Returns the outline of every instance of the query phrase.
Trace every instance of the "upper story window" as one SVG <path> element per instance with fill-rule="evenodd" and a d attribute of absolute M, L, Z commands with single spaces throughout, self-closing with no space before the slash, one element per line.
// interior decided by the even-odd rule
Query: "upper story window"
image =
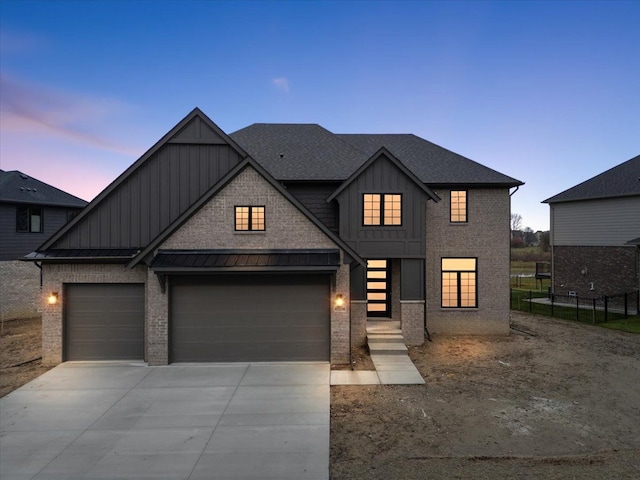
<path fill-rule="evenodd" d="M 235 231 L 265 231 L 265 206 L 235 206 Z"/>
<path fill-rule="evenodd" d="M 477 258 L 441 258 L 442 290 L 442 307 L 453 308 L 477 308 Z"/>
<path fill-rule="evenodd" d="M 17 207 L 16 220 L 16 231 L 24 233 L 39 233 L 43 232 L 43 215 L 41 207 L 34 207 L 20 206 Z"/>
<path fill-rule="evenodd" d="M 468 221 L 467 216 L 467 191 L 451 191 L 451 205 L 450 222 L 455 223 L 464 223 Z"/>
<path fill-rule="evenodd" d="M 364 194 L 363 199 L 363 225 L 395 225 L 397 226 L 402 225 L 402 194 Z"/>

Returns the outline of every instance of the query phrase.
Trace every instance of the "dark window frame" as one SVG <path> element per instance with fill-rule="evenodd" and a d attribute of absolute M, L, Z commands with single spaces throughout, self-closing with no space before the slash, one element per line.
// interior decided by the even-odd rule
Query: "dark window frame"
<path fill-rule="evenodd" d="M 468 223 L 469 221 L 468 211 L 469 197 L 469 190 L 450 190 L 450 223 L 454 223 L 459 224 Z M 453 206 L 453 194 L 456 192 L 465 192 L 464 211 L 464 220 L 454 220 L 453 217 L 454 213 Z M 455 213 L 460 214 L 459 210 Z"/>
<path fill-rule="evenodd" d="M 266 231 L 266 209 L 265 205 L 235 205 L 234 208 L 234 227 L 236 232 L 262 232 Z M 237 216 L 239 208 L 248 208 L 248 228 L 244 229 L 239 229 L 238 226 L 238 216 Z M 262 208 L 262 228 L 255 228 L 254 221 L 254 209 L 258 208 Z"/>
<path fill-rule="evenodd" d="M 403 225 L 404 202 L 403 193 L 397 192 L 377 192 L 375 193 L 367 192 L 362 194 L 362 212 L 361 221 L 363 227 L 402 227 Z M 396 195 L 400 197 L 400 223 L 397 224 L 385 223 L 385 195 Z M 375 224 L 369 224 L 365 223 L 365 197 L 368 195 L 378 195 L 380 199 L 379 223 Z"/>
<path fill-rule="evenodd" d="M 478 309 L 479 307 L 478 286 L 478 279 L 479 275 L 478 270 L 478 257 L 456 257 L 449 256 L 445 257 L 441 257 L 441 264 L 440 268 L 441 274 L 441 292 L 440 296 L 441 302 L 441 308 L 446 309 Z M 475 304 L 471 306 L 462 306 L 462 290 L 461 286 L 462 280 L 462 274 L 468 274 L 473 272 L 475 285 L 474 294 Z M 443 299 L 445 278 L 444 278 L 445 274 L 452 274 L 456 274 L 456 305 L 452 306 L 444 305 Z M 445 270 L 442 266 L 442 261 L 446 259 L 468 260 L 473 259 L 475 262 L 475 270 Z"/>
<path fill-rule="evenodd" d="M 16 207 L 16 233 L 44 233 L 44 207 L 26 206 L 22 205 Z M 39 230 L 32 230 L 32 216 L 39 216 L 40 220 L 39 226 Z M 27 217 L 22 219 L 21 216 Z M 21 225 L 25 225 L 26 220 L 26 227 Z"/>

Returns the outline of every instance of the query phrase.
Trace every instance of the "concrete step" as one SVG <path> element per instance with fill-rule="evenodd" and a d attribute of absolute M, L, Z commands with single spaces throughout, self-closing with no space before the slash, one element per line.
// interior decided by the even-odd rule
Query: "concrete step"
<path fill-rule="evenodd" d="M 400 334 L 368 334 L 367 337 L 368 343 L 404 343 L 404 337 Z"/>
<path fill-rule="evenodd" d="M 393 328 L 391 327 L 386 329 L 382 329 L 378 327 L 373 327 L 367 326 L 366 330 L 368 335 L 371 334 L 402 334 L 402 330 L 399 328 Z"/>
<path fill-rule="evenodd" d="M 369 350 L 371 355 L 402 355 L 406 356 L 408 351 L 407 347 L 402 343 L 394 343 L 377 342 L 373 343 L 369 343 Z"/>

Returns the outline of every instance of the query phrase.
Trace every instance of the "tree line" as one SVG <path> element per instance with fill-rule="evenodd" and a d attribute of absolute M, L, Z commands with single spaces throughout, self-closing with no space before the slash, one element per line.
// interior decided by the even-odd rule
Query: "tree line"
<path fill-rule="evenodd" d="M 529 227 L 522 228 L 522 216 L 517 213 L 511 213 L 511 248 L 538 247 L 545 252 L 549 251 L 550 247 L 550 231 L 537 231 L 535 232 Z"/>

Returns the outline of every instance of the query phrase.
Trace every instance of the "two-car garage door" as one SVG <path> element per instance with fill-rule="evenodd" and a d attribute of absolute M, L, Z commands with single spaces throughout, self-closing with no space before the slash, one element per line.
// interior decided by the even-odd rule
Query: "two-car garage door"
<path fill-rule="evenodd" d="M 170 297 L 170 362 L 248 361 L 281 361 L 292 360 L 329 361 L 330 329 L 329 276 L 288 274 L 276 275 L 244 275 L 172 277 Z"/>
<path fill-rule="evenodd" d="M 242 274 L 238 275 L 170 276 L 169 307 L 169 362 L 260 361 L 328 361 L 330 356 L 330 275 L 277 274 L 265 275 Z M 142 360 L 144 356 L 145 293 L 143 284 L 66 284 L 64 291 L 64 360 Z"/>

